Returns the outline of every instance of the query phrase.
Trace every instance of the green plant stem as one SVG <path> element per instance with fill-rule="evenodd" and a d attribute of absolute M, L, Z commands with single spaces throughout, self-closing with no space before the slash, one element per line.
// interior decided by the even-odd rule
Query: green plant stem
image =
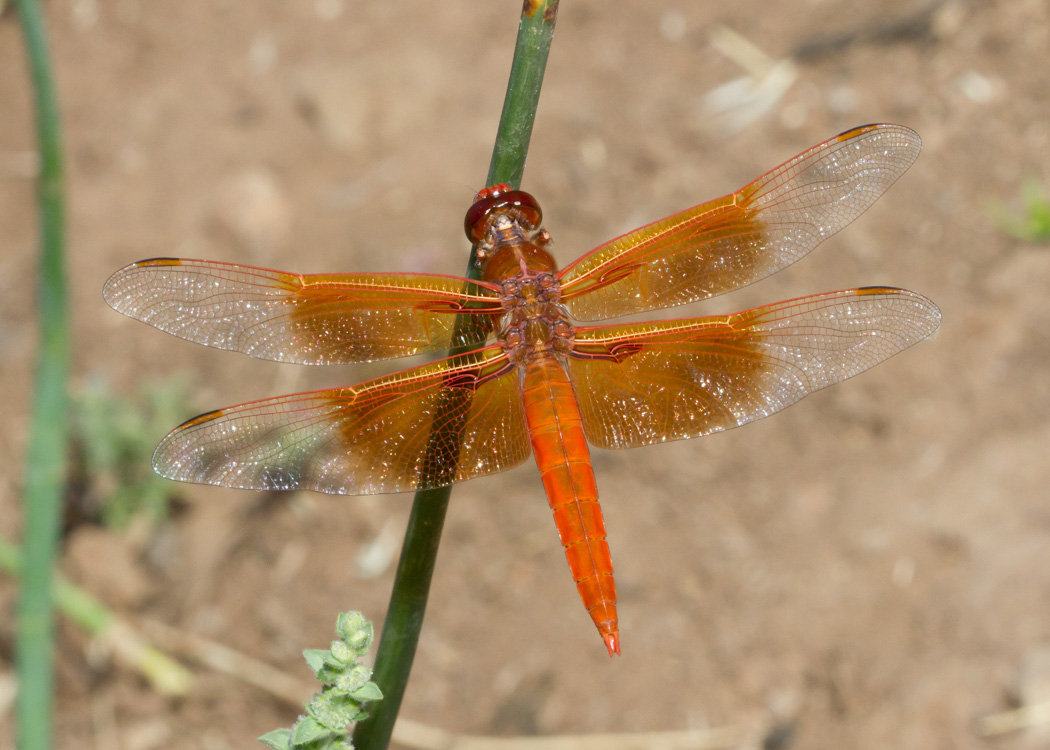
<path fill-rule="evenodd" d="M 24 547 L 26 553 L 21 581 L 18 616 L 17 653 L 19 687 L 18 710 L 18 747 L 22 750 L 48 750 L 52 739 L 53 645 L 52 570 L 57 544 L 62 493 L 65 483 L 67 448 L 67 382 L 69 338 L 67 298 L 63 253 L 64 216 L 62 166 L 58 113 L 43 23 L 36 0 L 15 0 L 26 45 L 35 96 L 36 122 L 41 168 L 38 184 L 41 228 L 41 246 L 38 309 L 40 338 L 24 490 Z"/>
<path fill-rule="evenodd" d="M 451 492 L 451 486 L 417 492 L 415 497 L 397 570 L 389 607 L 378 646 L 373 679 L 383 691 L 384 700 L 375 705 L 375 713 L 369 720 L 358 723 L 353 736 L 354 745 L 360 750 L 383 750 L 388 746 L 410 673 L 422 625 L 441 534 Z M 509 183 L 513 188 L 520 185 L 556 18 L 557 0 L 528 2 L 522 16 L 506 95 L 486 185 Z M 472 248 L 466 277 L 477 280 L 480 274 L 476 261 L 476 248 Z M 456 320 L 456 332 L 470 323 L 462 317 Z"/>
<path fill-rule="evenodd" d="M 543 79 L 554 30 L 558 1 L 554 0 L 538 3 L 532 15 L 523 12 L 499 127 L 490 163 L 486 186 L 505 183 L 514 188 L 520 187 Z M 473 250 L 471 268 L 475 268 Z"/>

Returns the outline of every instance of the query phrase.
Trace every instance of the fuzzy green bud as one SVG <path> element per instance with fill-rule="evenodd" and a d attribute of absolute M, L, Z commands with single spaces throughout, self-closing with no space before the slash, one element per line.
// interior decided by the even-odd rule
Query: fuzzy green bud
<path fill-rule="evenodd" d="M 358 664 L 347 670 L 336 678 L 335 684 L 337 688 L 347 693 L 351 693 L 359 688 L 367 682 L 371 676 L 371 670 L 363 665 Z"/>
<path fill-rule="evenodd" d="M 370 648 L 374 635 L 372 623 L 365 619 L 361 612 L 356 612 L 341 613 L 337 619 L 336 631 L 340 638 L 359 655 L 366 653 Z"/>
<path fill-rule="evenodd" d="M 344 732 L 347 725 L 352 721 L 360 711 L 360 707 L 343 692 L 338 690 L 326 689 L 320 694 L 315 696 L 308 708 L 309 713 L 323 726 L 335 732 Z"/>
<path fill-rule="evenodd" d="M 358 654 L 343 641 L 338 640 L 331 643 L 331 654 L 334 659 L 344 665 L 354 661 Z"/>

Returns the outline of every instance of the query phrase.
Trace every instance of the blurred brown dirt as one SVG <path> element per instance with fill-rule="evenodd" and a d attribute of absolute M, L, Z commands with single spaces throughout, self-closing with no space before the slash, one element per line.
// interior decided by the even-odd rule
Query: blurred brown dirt
<path fill-rule="evenodd" d="M 723 311 L 830 289 L 888 283 L 926 293 L 944 310 L 941 336 L 769 420 L 713 437 L 594 457 L 620 589 L 622 658 L 610 660 L 578 600 L 533 466 L 456 488 L 404 716 L 460 733 L 553 734 L 789 724 L 779 747 L 983 748 L 976 719 L 1009 706 L 1026 664 L 1050 644 L 1050 466 L 1050 250 L 1009 238 L 989 218 L 992 198 L 1014 203 L 1025 178 L 1050 184 L 1050 94 L 1045 62 L 1050 42 L 1050 4 L 1044 0 L 927 3 L 808 0 L 798 3 L 591 2 L 563 2 L 524 184 L 541 202 L 562 263 L 632 227 L 731 190 L 811 145 L 854 125 L 896 121 L 919 130 L 926 145 L 918 163 L 874 208 L 804 261 L 752 287 L 687 312 Z M 109 311 L 99 293 L 107 275 L 131 260 L 160 255 L 204 257 L 299 271 L 384 270 L 462 274 L 467 259 L 460 218 L 485 175 L 514 41 L 518 2 L 253 2 L 56 0 L 47 4 L 68 151 L 69 251 L 75 350 L 74 385 L 100 373 L 119 389 L 189 370 L 200 409 L 325 385 L 348 384 L 392 370 L 391 365 L 308 369 L 257 361 L 175 340 Z M 114 566 L 97 538 L 69 539 L 63 570 L 127 616 L 157 618 L 308 678 L 299 651 L 329 643 L 336 611 L 356 607 L 381 624 L 392 578 L 389 565 L 369 578 L 357 562 L 379 537 L 399 539 L 411 497 L 336 498 L 300 495 L 278 502 L 249 493 L 185 486 L 186 510 L 146 545 L 111 539 Z M 59 749 L 102 747 L 115 735 L 122 750 L 252 747 L 255 736 L 294 720 L 296 711 L 228 677 L 203 672 L 195 694 L 177 703 L 154 696 L 136 675 L 88 660 L 83 637 L 67 625 L 59 642 Z M 9 11 L 0 21 L 0 376 L 8 425 L 0 434 L 0 532 L 15 536 L 34 347 L 35 238 L 32 117 L 19 31 Z M 798 53 L 796 82 L 767 112 L 732 134 L 704 109 L 705 93 L 743 73 L 709 41 L 716 25 L 729 26 L 776 60 Z M 2 669 L 9 673 L 14 586 L 2 583 Z M 993 742 L 998 749 L 1046 747 L 1047 736 L 1023 731 Z M 9 707 L 1 720 L 3 747 L 12 733 Z"/>

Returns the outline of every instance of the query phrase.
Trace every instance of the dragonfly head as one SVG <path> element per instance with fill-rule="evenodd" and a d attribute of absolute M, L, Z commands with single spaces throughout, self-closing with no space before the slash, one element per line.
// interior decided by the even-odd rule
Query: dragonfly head
<path fill-rule="evenodd" d="M 467 237 L 473 244 L 484 245 L 491 232 L 492 228 L 505 219 L 518 226 L 523 234 L 528 234 L 538 229 L 542 220 L 542 212 L 538 203 L 532 195 L 524 191 L 510 189 L 508 185 L 502 184 L 486 188 L 477 194 L 475 201 L 468 210 L 465 217 L 464 226 Z"/>
<path fill-rule="evenodd" d="M 484 279 L 500 284 L 520 272 L 554 272 L 557 266 L 546 249 L 550 242 L 550 234 L 541 228 L 542 212 L 536 199 L 527 192 L 510 189 L 508 185 L 500 184 L 480 191 L 465 217 L 465 229 L 467 237 L 477 248 L 476 255 Z"/>

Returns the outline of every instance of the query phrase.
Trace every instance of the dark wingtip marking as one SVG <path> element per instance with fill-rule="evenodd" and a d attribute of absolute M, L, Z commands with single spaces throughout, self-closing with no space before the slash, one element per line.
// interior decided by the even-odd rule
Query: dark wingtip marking
<path fill-rule="evenodd" d="M 183 261 L 179 258 L 165 257 L 158 257 L 138 261 L 132 264 L 133 267 L 169 266 L 175 266 L 182 265 Z"/>
<path fill-rule="evenodd" d="M 219 409 L 201 414 L 186 421 L 177 427 L 175 431 L 186 429 L 214 420 L 222 416 L 224 413 L 224 409 Z"/>
<path fill-rule="evenodd" d="M 872 123 L 848 129 L 837 135 L 837 139 L 840 141 L 848 140 L 859 135 L 885 126 L 887 124 L 881 123 Z"/>
<path fill-rule="evenodd" d="M 866 286 L 855 289 L 855 292 L 859 295 L 877 294 L 886 293 L 892 294 L 905 292 L 906 290 L 897 287 L 881 286 Z"/>

